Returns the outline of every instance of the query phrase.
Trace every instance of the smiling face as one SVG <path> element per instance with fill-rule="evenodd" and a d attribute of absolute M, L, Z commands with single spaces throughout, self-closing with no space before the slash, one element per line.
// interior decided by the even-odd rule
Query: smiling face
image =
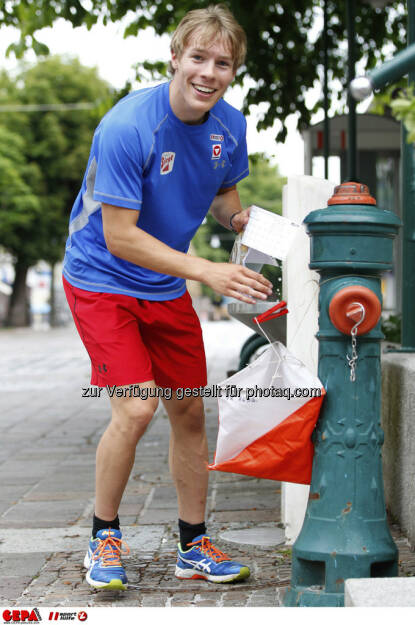
<path fill-rule="evenodd" d="M 217 39 L 211 44 L 202 43 L 196 31 L 190 38 L 180 58 L 172 51 L 172 65 L 175 71 L 170 87 L 170 104 L 173 111 L 178 118 L 185 123 L 194 124 L 202 123 L 206 114 L 224 94 L 227 88 L 235 76 L 234 64 L 230 48 L 223 39 Z"/>

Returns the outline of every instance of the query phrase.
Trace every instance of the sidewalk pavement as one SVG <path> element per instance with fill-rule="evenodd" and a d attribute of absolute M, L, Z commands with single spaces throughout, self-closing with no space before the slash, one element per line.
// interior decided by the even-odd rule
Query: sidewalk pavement
<path fill-rule="evenodd" d="M 109 418 L 109 403 L 106 397 L 82 397 L 81 388 L 89 386 L 89 360 L 74 328 L 70 327 L 37 332 L 31 329 L 0 330 L 1 439 L 0 456 L 0 605 L 10 607 L 48 606 L 125 607 L 199 606 L 281 607 L 284 591 L 290 580 L 290 548 L 285 545 L 258 547 L 230 542 L 223 537 L 224 529 L 280 528 L 280 483 L 218 472 L 211 472 L 207 512 L 208 529 L 219 548 L 251 566 L 251 577 L 238 585 L 217 585 L 198 580 L 181 581 L 174 577 L 176 545 L 178 539 L 176 496 L 168 468 L 169 423 L 163 409 L 159 409 L 137 449 L 136 459 L 119 514 L 125 539 L 132 551 L 124 560 L 130 582 L 126 592 L 94 591 L 84 580 L 83 559 L 89 538 L 93 505 L 95 449 Z M 226 377 L 226 371 L 236 367 L 240 347 L 251 331 L 235 321 L 203 323 L 208 365 L 209 385 L 217 384 Z M 415 555 L 397 526 L 391 528 L 400 552 L 400 576 L 415 575 Z M 212 460 L 217 434 L 217 405 L 215 399 L 205 399 L 210 455 Z"/>

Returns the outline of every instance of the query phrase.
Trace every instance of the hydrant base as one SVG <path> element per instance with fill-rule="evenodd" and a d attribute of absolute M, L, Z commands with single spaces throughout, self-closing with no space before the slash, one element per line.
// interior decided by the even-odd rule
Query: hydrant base
<path fill-rule="evenodd" d="M 289 587 L 284 597 L 283 606 L 286 607 L 344 607 L 344 593 L 332 593 L 326 592 L 322 589 L 296 586 L 296 587 Z"/>

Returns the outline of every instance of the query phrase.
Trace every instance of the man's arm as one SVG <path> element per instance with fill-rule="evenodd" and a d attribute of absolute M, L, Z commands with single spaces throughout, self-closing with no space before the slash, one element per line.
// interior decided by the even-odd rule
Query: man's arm
<path fill-rule="evenodd" d="M 133 263 L 160 273 L 198 281 L 202 282 L 221 294 L 249 303 L 253 303 L 253 298 L 265 299 L 272 291 L 272 284 L 263 276 L 243 266 L 229 263 L 214 263 L 205 259 L 194 257 L 175 250 L 136 226 L 139 211 L 106 204 L 102 204 L 103 231 L 108 250 L 114 255 Z"/>
<path fill-rule="evenodd" d="M 232 229 L 238 233 L 241 232 L 245 225 L 248 223 L 250 208 L 243 210 L 240 200 L 236 185 L 235 185 L 226 189 L 221 189 L 215 197 L 210 207 L 210 211 L 215 220 L 227 229 Z M 232 228 L 230 222 L 232 216 Z"/>

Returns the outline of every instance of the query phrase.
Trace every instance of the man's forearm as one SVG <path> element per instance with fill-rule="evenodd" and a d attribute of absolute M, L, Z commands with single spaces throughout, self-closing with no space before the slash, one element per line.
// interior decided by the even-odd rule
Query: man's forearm
<path fill-rule="evenodd" d="M 160 273 L 198 281 L 202 281 L 210 261 L 183 253 L 173 249 L 156 238 L 134 225 L 123 230 L 122 234 L 106 232 L 107 247 L 112 254 L 135 264 Z"/>
<path fill-rule="evenodd" d="M 230 224 L 230 217 L 234 214 L 243 210 L 241 204 L 238 191 L 235 187 L 223 193 L 216 195 L 210 207 L 210 211 L 215 220 L 227 229 L 231 229 Z"/>

